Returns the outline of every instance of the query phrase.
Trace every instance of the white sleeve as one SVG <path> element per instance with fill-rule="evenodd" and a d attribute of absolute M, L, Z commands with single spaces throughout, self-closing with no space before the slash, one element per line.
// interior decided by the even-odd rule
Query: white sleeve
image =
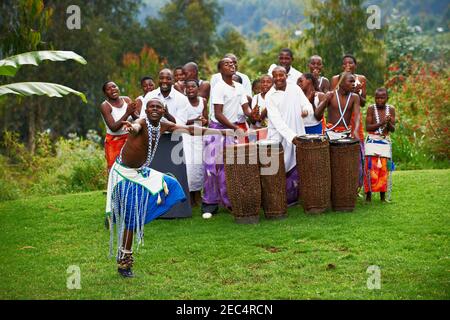
<path fill-rule="evenodd" d="M 243 83 L 242 84 L 244 88 L 246 95 L 251 96 L 252 96 L 252 87 L 251 82 L 248 76 L 244 74 L 242 74 Z"/>
<path fill-rule="evenodd" d="M 216 73 L 211 76 L 210 83 L 210 87 L 211 89 L 219 82 L 221 75 L 220 73 Z"/>
<path fill-rule="evenodd" d="M 186 98 L 182 100 L 186 100 L 185 103 L 181 104 L 180 105 L 177 109 L 176 112 L 176 117 L 175 115 L 176 123 L 179 124 L 186 125 L 187 121 L 188 121 L 187 117 L 188 111 L 188 106 L 189 102 L 187 98 Z"/>
<path fill-rule="evenodd" d="M 251 103 L 252 110 L 256 105 L 257 101 L 257 99 L 259 103 L 258 95 L 254 95 L 252 99 L 252 105 Z"/>
<path fill-rule="evenodd" d="M 240 104 L 243 105 L 246 103 L 248 103 L 248 100 L 246 91 L 242 86 L 241 89 L 241 99 Z"/>
<path fill-rule="evenodd" d="M 267 116 L 274 126 L 277 131 L 291 144 L 293 140 L 297 135 L 293 130 L 289 128 L 282 118 L 278 108 L 277 109 L 276 101 L 273 97 L 271 94 L 267 99 L 266 110 L 267 108 Z"/>
<path fill-rule="evenodd" d="M 214 104 L 220 104 L 224 105 L 224 96 L 222 90 L 221 91 L 222 87 L 221 85 L 217 85 L 213 87 L 211 91 L 211 104 L 213 108 Z"/>

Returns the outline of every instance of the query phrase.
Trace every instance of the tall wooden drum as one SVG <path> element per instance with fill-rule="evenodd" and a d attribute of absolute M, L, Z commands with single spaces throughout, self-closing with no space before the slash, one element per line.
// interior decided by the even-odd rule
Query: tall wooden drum
<path fill-rule="evenodd" d="M 262 140 L 257 142 L 258 148 L 258 159 L 260 170 L 260 174 L 262 197 L 262 205 L 266 219 L 282 219 L 287 217 L 287 207 L 286 184 L 286 174 L 284 160 L 284 151 L 281 143 L 271 140 Z"/>
<path fill-rule="evenodd" d="M 359 180 L 359 164 L 360 150 L 359 141 L 354 139 L 344 138 L 345 139 L 330 140 L 330 156 L 331 164 L 332 186 L 331 198 L 333 210 L 338 211 L 353 211 L 356 203 Z"/>
<path fill-rule="evenodd" d="M 261 204 L 261 192 L 260 177 L 256 144 L 252 143 L 229 145 L 225 147 L 224 160 L 225 175 L 226 179 L 227 192 L 232 206 L 232 212 L 236 223 L 246 224 L 259 222 L 259 211 Z"/>
<path fill-rule="evenodd" d="M 331 185 L 331 175 L 330 158 L 329 143 L 326 136 L 315 134 L 305 135 L 300 137 L 300 142 L 297 144 L 296 155 L 300 186 L 300 197 L 305 213 L 317 214 L 325 212 L 330 207 Z"/>

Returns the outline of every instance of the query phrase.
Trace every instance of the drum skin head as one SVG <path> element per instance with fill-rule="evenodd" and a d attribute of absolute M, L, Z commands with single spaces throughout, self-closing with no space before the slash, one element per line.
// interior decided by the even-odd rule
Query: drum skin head
<path fill-rule="evenodd" d="M 359 143 L 359 141 L 355 139 L 349 138 L 345 138 L 341 139 L 335 140 L 330 140 L 330 144 L 335 145 L 349 145 Z"/>

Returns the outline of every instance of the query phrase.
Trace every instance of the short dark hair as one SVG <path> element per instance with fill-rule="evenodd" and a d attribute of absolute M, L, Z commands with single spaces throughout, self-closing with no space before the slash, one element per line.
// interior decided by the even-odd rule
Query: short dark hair
<path fill-rule="evenodd" d="M 141 78 L 140 83 L 142 84 L 144 81 L 149 80 L 154 81 L 152 77 L 148 76 L 143 76 L 145 77 Z"/>
<path fill-rule="evenodd" d="M 280 50 L 280 53 L 285 52 L 289 54 L 291 58 L 293 58 L 293 54 L 292 50 L 291 50 L 288 48 L 282 48 L 284 49 Z"/>
<path fill-rule="evenodd" d="M 381 88 L 377 88 L 375 91 L 375 95 L 377 92 L 382 92 L 382 91 L 386 92 L 387 97 L 389 97 L 389 93 L 387 88 L 383 87 L 379 87 Z"/>
<path fill-rule="evenodd" d="M 106 90 L 105 92 L 107 84 L 111 83 L 112 82 L 114 81 L 109 80 L 105 82 L 104 83 L 102 87 L 102 90 L 105 94 L 106 92 Z"/>
<path fill-rule="evenodd" d="M 176 66 L 174 69 L 174 71 L 177 70 L 183 70 L 183 66 L 179 65 L 180 66 Z"/>
<path fill-rule="evenodd" d="M 346 59 L 346 58 L 350 58 L 354 61 L 355 65 L 357 64 L 357 60 L 356 59 L 353 55 L 349 54 L 347 54 L 343 56 L 342 61 Z"/>
<path fill-rule="evenodd" d="M 237 82 L 242 84 L 243 81 L 242 76 L 241 78 L 238 74 L 234 74 L 233 77 L 236 77 Z"/>
<path fill-rule="evenodd" d="M 185 80 L 185 85 L 186 85 L 190 82 L 194 82 L 198 88 L 199 86 L 199 81 L 196 79 L 187 79 L 189 80 Z"/>
<path fill-rule="evenodd" d="M 317 79 L 316 79 L 312 73 L 304 73 L 303 75 L 306 79 L 311 80 L 311 81 L 313 85 L 314 89 L 318 91 L 319 89 L 319 83 Z"/>

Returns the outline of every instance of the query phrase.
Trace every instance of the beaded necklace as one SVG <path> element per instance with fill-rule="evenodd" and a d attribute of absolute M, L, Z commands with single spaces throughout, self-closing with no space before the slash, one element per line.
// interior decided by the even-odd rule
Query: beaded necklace
<path fill-rule="evenodd" d="M 157 127 L 153 126 L 147 118 L 144 120 L 146 120 L 148 135 L 149 142 L 148 143 L 148 149 L 147 158 L 145 162 L 142 166 L 143 167 L 150 167 L 150 165 L 156 153 L 160 137 L 160 132 L 161 124 L 159 123 Z M 153 139 L 152 138 L 153 134 L 155 134 L 155 143 L 153 143 Z"/>
<path fill-rule="evenodd" d="M 381 123 L 379 114 L 376 105 L 373 105 L 376 122 L 377 124 Z M 383 127 L 379 127 L 376 131 L 377 132 L 381 135 L 382 135 L 384 130 L 386 126 L 381 126 Z M 390 112 L 389 105 L 386 105 L 386 109 L 385 115 L 386 117 L 390 115 Z"/>

